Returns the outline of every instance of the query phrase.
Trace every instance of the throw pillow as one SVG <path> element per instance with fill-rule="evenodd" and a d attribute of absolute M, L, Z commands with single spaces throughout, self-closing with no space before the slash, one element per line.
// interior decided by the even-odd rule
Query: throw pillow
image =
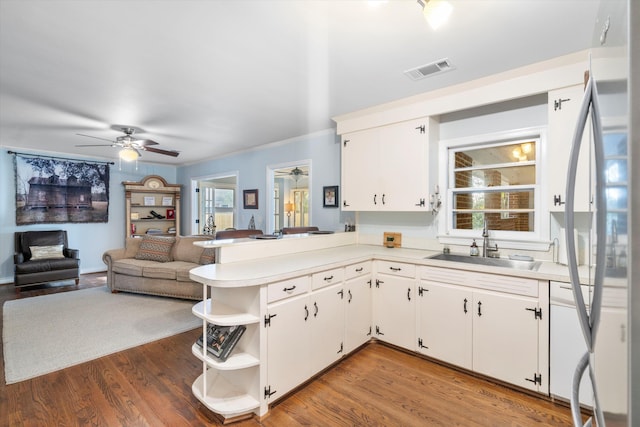
<path fill-rule="evenodd" d="M 30 246 L 30 250 L 32 255 L 31 258 L 32 260 L 45 259 L 64 258 L 63 249 L 63 245 L 54 245 L 50 246 Z"/>
<path fill-rule="evenodd" d="M 171 252 L 172 247 L 175 241 L 174 237 L 153 236 L 145 235 L 142 240 L 134 259 L 155 261 L 162 262 L 167 262 L 172 261 Z"/>
<path fill-rule="evenodd" d="M 215 263 L 215 248 L 205 248 L 202 253 L 200 257 L 199 264 L 203 265 Z"/>

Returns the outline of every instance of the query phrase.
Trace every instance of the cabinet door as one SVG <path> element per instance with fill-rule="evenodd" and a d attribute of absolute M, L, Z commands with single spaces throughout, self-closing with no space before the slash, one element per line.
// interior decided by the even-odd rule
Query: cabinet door
<path fill-rule="evenodd" d="M 341 207 L 343 211 L 360 211 L 377 210 L 377 203 L 381 200 L 377 194 L 379 190 L 379 133 L 377 129 L 371 129 L 343 135 L 341 164 L 342 170 L 342 200 Z"/>
<path fill-rule="evenodd" d="M 311 376 L 310 351 L 310 331 L 311 313 L 307 294 L 269 305 L 267 310 L 270 324 L 267 328 L 267 348 L 268 384 L 274 394 L 272 399 L 277 399 L 293 388 L 305 381 Z"/>
<path fill-rule="evenodd" d="M 548 95 L 548 131 L 546 153 L 546 165 L 545 170 L 549 175 L 547 179 L 547 192 L 549 211 L 564 212 L 564 204 L 554 203 L 554 198 L 560 198 L 562 202 L 566 201 L 566 178 L 572 141 L 583 96 L 583 85 L 578 85 L 556 90 L 550 91 Z M 589 142 L 590 128 L 586 126 L 580 153 L 576 181 L 576 188 L 574 204 L 576 211 L 589 211 L 590 202 L 589 177 Z"/>
<path fill-rule="evenodd" d="M 540 321 L 536 319 L 534 309 L 538 309 L 538 303 L 535 299 L 514 295 L 500 294 L 478 291 L 474 291 L 473 319 L 473 370 L 480 373 L 538 392 L 538 385 L 534 381 L 534 375 L 541 374 L 538 369 L 538 330 Z M 544 384 L 549 384 L 546 371 L 543 378 Z"/>
<path fill-rule="evenodd" d="M 377 172 L 382 175 L 380 181 L 382 194 L 379 207 L 381 210 L 396 211 L 410 211 L 419 210 L 424 211 L 428 209 L 428 179 L 429 163 L 428 154 L 427 119 L 420 119 L 398 123 L 380 128 L 380 166 Z M 421 205 L 420 200 L 425 201 Z"/>
<path fill-rule="evenodd" d="M 415 280 L 416 279 L 379 274 L 375 282 L 374 299 L 376 318 L 374 328 L 374 336 L 389 343 L 411 350 L 415 350 Z"/>
<path fill-rule="evenodd" d="M 627 310 L 620 308 L 602 307 L 601 318 L 596 340 L 595 353 L 595 368 L 596 382 L 601 406 L 604 411 L 613 414 L 622 414 L 627 413 L 628 391 L 628 361 Z"/>
<path fill-rule="evenodd" d="M 345 354 L 347 354 L 366 342 L 371 338 L 372 330 L 371 324 L 372 320 L 371 276 L 370 274 L 349 280 L 345 283 L 345 312 L 346 316 L 345 339 Z"/>
<path fill-rule="evenodd" d="M 419 287 L 417 301 L 418 329 L 418 350 L 424 354 L 467 369 L 472 369 L 472 347 L 473 293 L 467 288 L 459 287 L 431 282 L 422 281 Z"/>
<path fill-rule="evenodd" d="M 315 374 L 339 359 L 344 353 L 344 324 L 343 285 L 339 284 L 320 289 L 312 294 L 309 301 L 311 332 L 311 375 Z M 301 359 L 298 363 L 306 363 Z"/>

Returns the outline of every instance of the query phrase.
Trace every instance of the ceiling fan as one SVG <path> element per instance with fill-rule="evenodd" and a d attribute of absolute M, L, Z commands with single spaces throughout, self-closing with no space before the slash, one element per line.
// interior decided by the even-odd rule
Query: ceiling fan
<path fill-rule="evenodd" d="M 153 147 L 155 145 L 160 145 L 156 142 L 149 139 L 138 139 L 131 136 L 135 133 L 136 129 L 132 127 L 122 127 L 121 129 L 124 135 L 118 137 L 114 140 L 83 134 L 77 133 L 77 135 L 97 139 L 108 141 L 111 143 L 109 144 L 90 144 L 76 145 L 76 147 L 108 146 L 121 148 L 119 155 L 123 160 L 135 160 L 139 157 L 142 157 L 140 151 L 146 151 L 174 157 L 178 156 L 179 152 L 172 150 L 165 150 Z"/>
<path fill-rule="evenodd" d="M 308 170 L 303 170 L 296 166 L 292 169 L 277 170 L 275 173 L 277 177 L 284 177 L 291 178 L 295 181 L 297 182 L 300 178 L 304 176 L 308 176 L 309 174 Z"/>

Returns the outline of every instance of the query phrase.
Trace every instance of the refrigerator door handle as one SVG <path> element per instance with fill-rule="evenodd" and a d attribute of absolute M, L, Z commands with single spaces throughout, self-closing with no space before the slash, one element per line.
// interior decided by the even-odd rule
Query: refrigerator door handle
<path fill-rule="evenodd" d="M 574 374 L 573 391 L 571 398 L 571 405 L 575 426 L 582 425 L 580 416 L 579 395 L 579 382 L 588 365 L 595 402 L 595 413 L 598 425 L 604 425 L 604 416 L 599 404 L 592 359 L 597 331 L 599 324 L 602 301 L 606 237 L 606 200 L 604 176 L 604 151 L 600 111 L 596 84 L 590 72 L 572 143 L 567 179 L 565 214 L 566 225 L 565 229 L 567 245 L 566 246 L 569 271 L 578 317 L 588 350 L 579 363 Z M 591 109 L 596 172 L 595 186 L 596 200 L 596 266 L 594 280 L 594 291 L 590 314 L 587 310 L 580 284 L 576 254 L 574 235 L 574 204 L 576 173 L 579 153 L 585 126 L 589 115 Z M 590 418 L 585 425 L 591 425 L 592 420 Z"/>

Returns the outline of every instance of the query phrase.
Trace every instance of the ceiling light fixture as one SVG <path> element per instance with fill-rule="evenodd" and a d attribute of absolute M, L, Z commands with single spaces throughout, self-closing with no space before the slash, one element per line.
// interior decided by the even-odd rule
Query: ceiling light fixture
<path fill-rule="evenodd" d="M 137 151 L 130 147 L 126 147 L 119 151 L 119 158 L 125 161 L 129 162 L 134 161 L 138 159 L 139 155 Z"/>
<path fill-rule="evenodd" d="M 432 28 L 432 29 L 436 30 L 444 24 L 452 13 L 453 7 L 447 0 L 417 0 L 417 3 L 420 4 L 423 9 L 423 15 L 425 19 Z"/>

